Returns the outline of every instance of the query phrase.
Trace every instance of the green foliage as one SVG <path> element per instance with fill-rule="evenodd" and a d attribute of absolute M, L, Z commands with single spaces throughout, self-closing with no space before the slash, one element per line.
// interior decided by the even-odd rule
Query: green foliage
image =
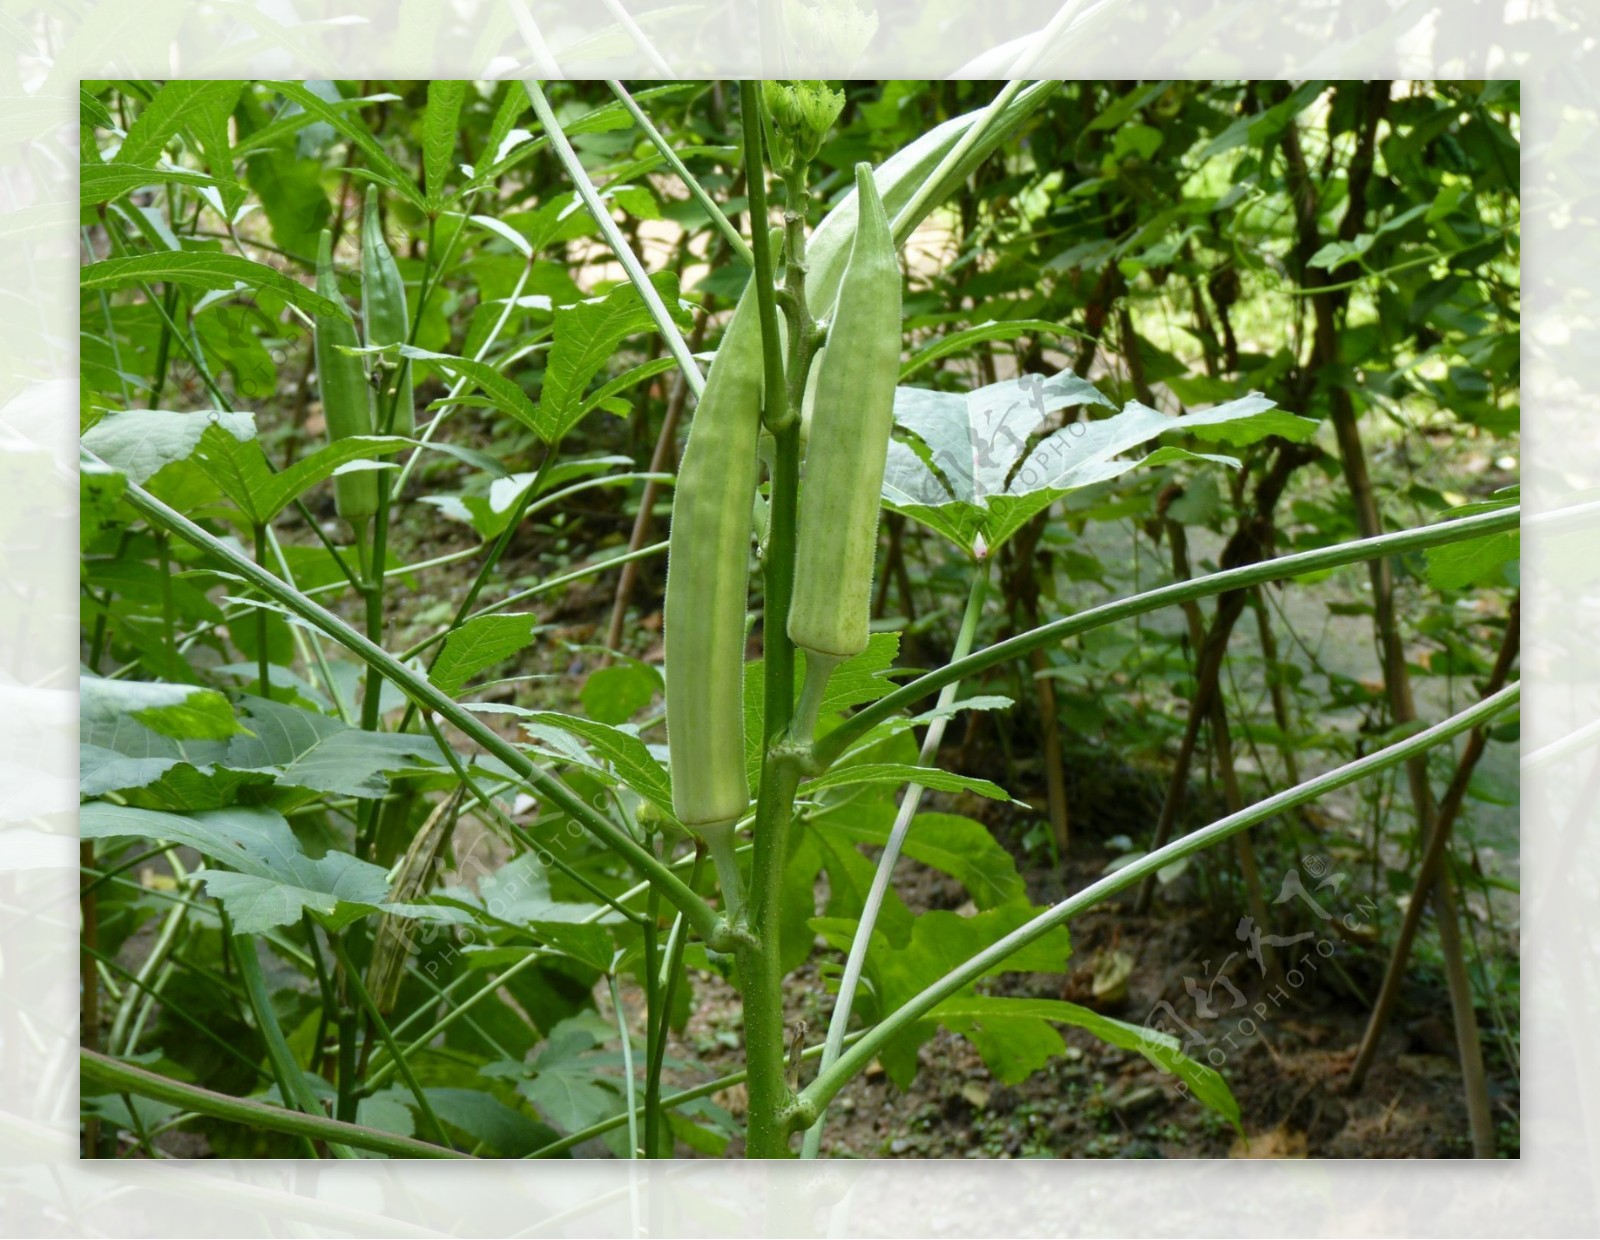
<path fill-rule="evenodd" d="M 85 1076 L 84 1119 L 159 1148 L 168 1125 L 201 1134 L 217 1156 L 303 1156 L 305 1108 L 364 1128 L 365 1153 L 412 1153 L 439 1128 L 456 1151 L 499 1158 L 628 1148 L 630 1098 L 644 1153 L 722 1155 L 760 1119 L 726 1109 L 732 1072 L 772 1076 L 734 1028 L 804 1009 L 817 1042 L 858 936 L 867 948 L 850 1031 L 892 1030 L 878 1056 L 895 1087 L 915 1090 L 935 1031 L 963 1038 L 999 1084 L 1062 1069 L 1066 1027 L 1118 1050 L 1234 1127 L 1259 1124 L 1196 1049 L 1142 1023 L 1153 994 L 1116 1013 L 1054 997 L 1084 967 L 1059 926 L 909 1020 L 896 1011 L 1110 865 L 1142 858 L 1203 672 L 1189 616 L 1168 608 L 1043 645 L 1025 636 L 1043 624 L 1191 575 L 1352 541 L 1364 528 L 1342 470 L 1355 426 L 1381 527 L 1400 529 L 1513 505 L 1520 419 L 1519 108 L 1514 82 L 1049 82 L 1026 87 L 947 164 L 998 88 L 985 82 L 783 82 L 763 88 L 774 195 L 802 217 L 808 261 L 805 314 L 828 325 L 856 223 L 851 170 L 870 162 L 891 221 L 915 202 L 933 224 L 908 251 L 899 373 L 867 647 L 827 679 L 816 735 L 852 738 L 825 770 L 768 746 L 772 601 L 763 570 L 784 552 L 775 454 L 756 505 L 729 506 L 730 592 L 749 602 L 727 644 L 744 658 L 745 778 L 757 819 L 734 830 L 734 872 L 773 902 L 774 997 L 745 942 L 712 934 L 733 896 L 675 820 L 663 712 L 660 558 L 680 443 L 704 410 L 677 390 L 675 344 L 738 356 L 755 391 L 759 332 L 723 330 L 752 277 L 710 215 L 748 221 L 744 120 L 706 83 L 667 83 L 634 96 L 700 189 L 696 196 L 602 83 L 546 83 L 552 109 L 601 205 L 641 256 L 664 316 L 626 279 L 519 83 L 173 81 L 83 83 L 81 831 L 104 1055 L 168 1082 Z M 1371 643 L 1378 612 L 1362 566 L 1272 583 L 1246 597 L 1217 686 L 1246 805 L 1413 732 L 1393 719 Z M 1397 633 L 1425 720 L 1477 700 L 1511 629 L 1521 541 L 1510 528 L 1393 557 Z M 1265 875 L 1315 851 L 1349 870 L 1385 932 L 1411 890 L 1418 831 L 1405 802 L 1376 780 L 1256 830 Z M 1492 920 L 1514 895 L 1515 721 L 1498 720 L 1467 786 L 1451 872 Z M 319 441 L 310 324 L 337 317 L 360 384 L 409 373 L 418 428 Z M 1023 641 L 1005 661 L 853 732 L 836 729 L 958 648 L 963 603 L 977 571 L 993 578 L 968 644 Z M 1220 849 L 1163 872 L 1161 894 L 1230 926 L 1252 908 L 1245 878 Z M 1474 973 L 1486 1029 L 1514 1043 L 1516 973 L 1491 922 Z M 400 983 L 380 1027 L 344 988 L 340 958 L 364 974 L 399 919 Z M 1205 823 L 1226 753 L 1201 727 L 1178 831 Z M 319 601 L 405 664 L 381 676 L 300 604 Z M 789 7 L 843 49 L 872 33 L 848 4 Z M 333 491 L 356 472 L 385 499 L 357 529 L 334 522 Z M 617 651 L 604 634 L 624 550 L 636 550 Z M 1065 839 L 1049 814 L 1052 762 L 1073 810 Z M 334 231 L 323 292 L 312 279 L 322 229 Z M 212 1114 L 190 1083 L 250 1105 Z M 1458 758 L 1443 747 L 1428 768 L 1443 790 Z M 1227 597 L 1198 606 L 1202 633 L 1218 622 Z M 792 816 L 781 856 L 762 843 Z"/>

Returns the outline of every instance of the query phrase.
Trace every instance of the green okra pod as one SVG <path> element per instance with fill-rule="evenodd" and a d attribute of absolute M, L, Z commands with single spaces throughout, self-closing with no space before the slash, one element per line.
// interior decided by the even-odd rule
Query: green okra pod
<path fill-rule="evenodd" d="M 753 505 L 757 489 L 762 375 L 759 324 L 754 296 L 747 294 L 735 308 L 694 413 L 674 493 L 664 613 L 666 715 L 675 815 L 708 842 L 729 909 L 738 903 L 738 881 L 732 858 L 732 830 L 750 804 L 746 769 L 743 685 Z"/>
<path fill-rule="evenodd" d="M 370 346 L 403 344 L 408 341 L 410 324 L 404 283 L 396 261 L 384 237 L 377 206 L 377 187 L 369 185 L 366 192 L 361 240 L 362 318 L 366 345 Z M 415 431 L 412 367 L 408 360 L 400 359 L 388 362 L 381 371 L 385 379 L 377 395 L 376 416 L 381 420 L 393 409 L 392 423 L 383 430 L 408 437 Z"/>
<path fill-rule="evenodd" d="M 336 315 L 317 315 L 314 321 L 314 349 L 317 380 L 329 441 L 373 433 L 372 394 L 360 356 L 342 350 L 358 347 L 354 323 Z M 336 506 L 340 515 L 354 525 L 371 517 L 378 509 L 378 476 L 370 470 L 358 470 L 334 476 Z M 342 302 L 333 266 L 331 233 L 323 229 L 319 242 L 316 290 L 325 298 Z"/>
<path fill-rule="evenodd" d="M 893 421 L 893 405 L 901 352 L 901 274 L 889 222 L 867 163 L 855 169 L 860 207 L 855 239 L 841 284 L 827 343 L 818 361 L 798 522 L 794 592 L 788 619 L 788 636 L 814 662 L 845 660 L 863 651 L 868 641 L 870 602 L 882 484 Z"/>

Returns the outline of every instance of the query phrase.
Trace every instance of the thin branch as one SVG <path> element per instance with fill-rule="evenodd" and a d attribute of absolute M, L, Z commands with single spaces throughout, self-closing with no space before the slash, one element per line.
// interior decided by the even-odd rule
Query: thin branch
<path fill-rule="evenodd" d="M 534 109 L 550 140 L 552 148 L 641 298 L 697 398 L 704 389 L 704 378 L 683 337 L 646 272 L 619 229 L 560 126 L 537 80 L 529 78 L 523 82 Z"/>
<path fill-rule="evenodd" d="M 986 669 L 1028 654 L 1031 650 L 1119 621 L 1166 607 L 1257 585 L 1368 560 L 1383 558 L 1520 527 L 1520 504 L 1485 513 L 1289 555 L 1176 583 L 1082 611 L 985 648 L 916 679 L 863 709 L 817 743 L 814 757 L 825 765 L 834 761 L 877 724 L 942 688 Z"/>
<path fill-rule="evenodd" d="M 737 257 L 748 267 L 754 268 L 754 257 L 750 247 L 726 215 L 686 166 L 675 150 L 633 98 L 619 80 L 605 80 L 607 85 L 683 183 L 708 216 L 713 226 Z"/>

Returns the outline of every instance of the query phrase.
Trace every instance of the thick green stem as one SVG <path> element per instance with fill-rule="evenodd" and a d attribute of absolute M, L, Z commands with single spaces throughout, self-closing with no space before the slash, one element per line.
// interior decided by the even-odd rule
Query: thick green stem
<path fill-rule="evenodd" d="M 786 1081 L 782 978 L 779 945 L 782 875 L 795 794 L 802 772 L 795 755 L 784 748 L 792 715 L 794 691 L 794 649 L 787 636 L 786 621 L 793 574 L 799 446 L 797 420 L 775 434 L 776 448 L 772 480 L 772 519 L 765 570 L 765 605 L 763 615 L 765 690 L 764 742 L 767 755 L 762 767 L 754 829 L 754 855 L 749 905 L 744 918 L 754 938 L 737 952 L 743 1008 L 748 1084 L 747 1157 L 771 1158 L 788 1156 L 788 1129 L 781 1120 L 793 1100 Z"/>
<path fill-rule="evenodd" d="M 773 361 L 777 351 L 776 314 L 770 304 L 762 318 L 767 380 L 765 410 L 774 437 L 769 496 L 769 526 L 763 569 L 764 758 L 758 791 L 750 899 L 744 920 L 752 935 L 737 951 L 743 1009 L 748 1088 L 746 1155 L 753 1158 L 788 1158 L 794 1096 L 787 1079 L 780 941 L 782 881 L 795 795 L 805 765 L 788 741 L 794 708 L 795 652 L 786 630 L 794 575 L 800 459 L 800 406 L 811 353 L 811 326 L 805 303 L 804 170 L 789 177 L 786 216 L 789 249 L 784 285 L 801 329 L 789 334 L 787 367 L 780 371 Z M 753 140 L 757 111 L 747 95 L 747 144 Z M 752 227 L 759 237 L 766 222 L 757 218 Z"/>
<path fill-rule="evenodd" d="M 752 1158 L 787 1158 L 790 1154 L 788 1116 L 795 1100 L 787 1080 L 780 941 L 781 885 L 794 799 L 803 770 L 794 755 L 780 750 L 770 755 L 764 765 L 755 828 L 756 843 L 749 922 L 755 938 L 736 952 L 743 1009 L 748 1106 L 746 1156 Z"/>
<path fill-rule="evenodd" d="M 1145 876 L 1215 844 L 1254 825 L 1384 769 L 1398 765 L 1481 724 L 1519 700 L 1521 683 L 1514 684 L 1428 729 L 1377 752 L 1277 794 L 1154 850 L 1051 907 L 982 951 L 922 991 L 875 1026 L 801 1093 L 799 1112 L 809 1124 L 853 1076 L 862 1071 L 892 1038 L 914 1021 L 923 1018 L 943 1001 L 977 981 L 1002 961 L 1049 932 L 1116 894 L 1139 884 Z"/>
<path fill-rule="evenodd" d="M 1089 609 L 1017 635 L 922 676 L 860 711 L 816 744 L 814 757 L 825 768 L 880 722 L 953 682 L 1096 628 L 1173 605 L 1366 560 L 1382 558 L 1519 528 L 1520 505 L 1481 514 L 1281 557 L 1172 584 Z"/>
<path fill-rule="evenodd" d="M 457 1151 L 365 1127 L 341 1123 L 321 1115 L 301 1114 L 263 1103 L 237 1098 L 179 1082 L 83 1048 L 80 1052 L 80 1071 L 83 1080 L 246 1126 L 363 1149 L 397 1158 L 467 1158 Z"/>

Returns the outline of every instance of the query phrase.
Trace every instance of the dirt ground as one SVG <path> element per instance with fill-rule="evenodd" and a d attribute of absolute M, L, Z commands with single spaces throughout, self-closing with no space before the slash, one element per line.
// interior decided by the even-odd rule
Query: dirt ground
<path fill-rule="evenodd" d="M 1188 1049 L 1223 1072 L 1241 1107 L 1245 1135 L 1179 1091 L 1178 1083 L 1139 1055 L 1108 1046 L 1082 1030 L 1062 1029 L 1067 1051 L 1017 1086 L 997 1085 L 971 1043 L 942 1029 L 920 1049 L 918 1073 L 908 1090 L 900 1090 L 876 1064 L 843 1091 L 830 1110 L 824 1149 L 834 1157 L 981 1158 L 1048 1157 L 1433 1158 L 1470 1156 L 1471 1148 L 1446 988 L 1431 968 L 1415 965 L 1364 1089 L 1350 1097 L 1343 1087 L 1387 958 L 1362 915 L 1372 906 L 1346 889 L 1337 911 L 1342 936 L 1310 913 L 1294 926 L 1276 925 L 1280 937 L 1312 936 L 1278 951 L 1278 980 L 1265 977 L 1236 935 L 1238 912 L 1212 912 L 1190 885 L 1167 888 L 1146 917 L 1133 914 L 1130 900 L 1094 911 L 1072 924 L 1074 972 L 1066 975 L 1008 975 L 993 984 L 997 993 L 1072 1000 L 1133 1023 L 1158 1023 L 1153 1013 L 1170 1014 L 1163 1026 L 1182 1036 L 1206 1037 Z M 701 973 L 683 1044 L 701 1058 L 710 1076 L 737 1069 L 738 997 L 722 978 Z M 1019 863 L 1035 903 L 1055 901 L 1099 877 L 1117 852 L 1102 840 L 1079 838 L 1064 866 Z M 913 911 L 959 907 L 966 894 L 946 877 L 904 858 L 897 870 L 897 889 Z M 1517 1083 L 1491 1039 L 1485 1045 L 1502 1154 L 1518 1153 Z M 794 981 L 793 993 L 803 996 L 790 1017 L 824 1030 L 831 1006 L 812 964 Z M 1131 965 L 1124 992 L 1096 998 L 1093 975 L 1118 956 Z M 716 1098 L 737 1115 L 742 1107 L 742 1088 L 737 1086 Z M 1205 1020 L 1187 980 L 1210 996 Z"/>
<path fill-rule="evenodd" d="M 1349 993 L 1311 983 L 1253 1028 L 1222 1020 L 1208 1030 L 1226 1058 L 1222 1069 L 1242 1109 L 1246 1137 L 1180 1092 L 1175 1083 L 1140 1056 L 1108 1046 L 1082 1030 L 1065 1029 L 1066 1053 L 1017 1086 L 996 1085 L 970 1042 L 942 1030 L 920 1049 L 920 1071 L 908 1091 L 897 1088 L 876 1064 L 843 1091 L 830 1111 L 825 1148 L 832 1156 L 952 1158 L 1023 1157 L 1464 1157 L 1470 1154 L 1467 1118 L 1449 1024 L 1434 1014 L 1449 1009 L 1446 994 L 1414 990 L 1388 1034 L 1362 1092 L 1347 1097 L 1341 1088 L 1366 1022 L 1365 1010 Z M 1075 928 L 1079 951 L 1113 940 L 1138 960 L 1125 1002 L 1105 1006 L 1108 1013 L 1139 1022 L 1163 995 L 1179 1006 L 1185 961 L 1208 948 L 1200 916 L 1161 921 L 1111 911 L 1088 916 Z M 724 1047 L 738 1020 L 738 997 L 722 979 L 706 974 L 698 978 L 696 1007 L 683 1037 L 692 1047 Z M 1514 1082 L 1492 1081 L 1504 1153 L 1516 1153 L 1516 1098 Z M 1076 1000 L 1070 977 L 1033 977 L 1007 993 Z M 736 1070 L 737 1056 L 704 1056 L 711 1073 Z M 716 1097 L 736 1115 L 742 1111 L 742 1086 Z M 817 1003 L 808 1024 L 825 1027 L 826 1009 Z M 795 979 L 801 990 L 817 980 L 813 969 Z M 1224 957 L 1231 947 L 1216 941 L 1209 948 Z M 1216 1006 L 1227 1007 L 1228 997 L 1219 990 Z"/>

